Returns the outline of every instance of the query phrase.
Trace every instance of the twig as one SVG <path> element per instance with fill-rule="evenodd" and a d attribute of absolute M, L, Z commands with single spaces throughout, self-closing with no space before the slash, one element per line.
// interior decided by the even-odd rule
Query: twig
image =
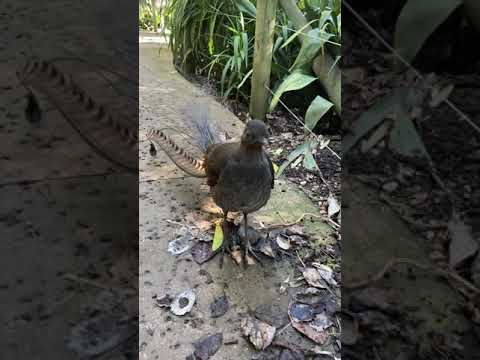
<path fill-rule="evenodd" d="M 471 291 L 477 294 L 480 294 L 480 289 L 453 271 L 445 270 L 431 266 L 426 264 L 422 264 L 410 259 L 406 258 L 394 258 L 387 263 L 380 271 L 369 279 L 363 280 L 357 282 L 349 283 L 345 283 L 341 286 L 348 289 L 358 289 L 366 287 L 371 284 L 375 283 L 382 279 L 389 270 L 394 267 L 398 265 L 404 264 L 414 266 L 418 268 L 426 271 L 430 271 L 445 278 L 449 278 L 455 280 L 463 285 Z"/>
<path fill-rule="evenodd" d="M 285 227 L 289 227 L 295 225 L 299 223 L 307 216 L 308 216 L 321 219 L 329 222 L 336 227 L 340 227 L 341 226 L 332 220 L 324 216 L 311 213 L 303 213 L 296 221 L 289 223 L 275 224 L 262 228 L 265 230 L 272 230 L 278 228 Z"/>
<path fill-rule="evenodd" d="M 292 323 L 290 320 L 287 324 L 277 331 L 276 332 L 276 336 L 278 336 L 280 334 L 292 325 Z"/>
<path fill-rule="evenodd" d="M 302 259 L 300 257 L 298 253 L 298 250 L 295 250 L 297 256 L 303 267 L 306 268 L 306 266 Z"/>

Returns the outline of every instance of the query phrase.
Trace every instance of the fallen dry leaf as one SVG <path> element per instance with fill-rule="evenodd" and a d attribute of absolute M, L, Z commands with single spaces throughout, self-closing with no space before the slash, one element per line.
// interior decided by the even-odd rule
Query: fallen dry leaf
<path fill-rule="evenodd" d="M 242 319 L 241 327 L 241 331 L 243 336 L 247 337 L 257 350 L 265 350 L 272 342 L 275 336 L 276 328 L 264 322 L 254 319 L 250 318 Z"/>
<path fill-rule="evenodd" d="M 191 253 L 194 260 L 197 264 L 201 264 L 207 261 L 212 258 L 215 254 L 216 253 L 212 251 L 212 247 L 210 242 L 205 242 L 201 241 L 194 245 L 191 250 Z"/>
<path fill-rule="evenodd" d="M 332 195 L 329 195 L 328 200 L 327 198 L 328 204 L 328 215 L 331 219 L 331 217 L 339 212 L 341 208 L 339 203 L 337 199 Z"/>
<path fill-rule="evenodd" d="M 309 285 L 319 288 L 325 288 L 327 287 L 325 282 L 322 278 L 319 272 L 317 269 L 310 267 L 303 269 L 302 272 L 303 276 Z"/>
<path fill-rule="evenodd" d="M 449 249 L 449 262 L 451 267 L 453 268 L 464 262 L 467 259 L 473 256 L 477 253 L 479 247 L 472 234 L 471 228 L 462 221 L 457 214 L 454 214 L 448 224 L 448 229 L 451 239 Z"/>
<path fill-rule="evenodd" d="M 289 238 L 284 236 L 281 234 L 279 234 L 276 238 L 276 242 L 281 249 L 285 250 L 289 250 L 291 247 L 291 243 Z"/>
<path fill-rule="evenodd" d="M 223 342 L 223 333 L 217 333 L 212 335 L 208 335 L 202 338 L 193 344 L 195 349 L 194 354 L 194 358 L 197 360 L 207 360 L 211 357 L 218 351 L 221 346 Z"/>

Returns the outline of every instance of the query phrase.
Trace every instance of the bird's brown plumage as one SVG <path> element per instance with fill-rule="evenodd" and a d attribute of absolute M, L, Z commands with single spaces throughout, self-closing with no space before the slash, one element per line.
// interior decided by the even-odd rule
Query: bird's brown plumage
<path fill-rule="evenodd" d="M 150 141 L 155 141 L 180 168 L 191 175 L 199 177 L 206 177 L 214 202 L 224 211 L 224 231 L 228 231 L 227 220 L 227 212 L 243 212 L 245 220 L 245 234 L 247 234 L 247 215 L 260 209 L 268 202 L 274 185 L 274 167 L 263 147 L 267 142 L 268 134 L 266 125 L 260 120 L 252 120 L 247 123 L 240 142 L 224 143 L 210 143 L 206 148 L 203 161 L 195 159 L 183 149 L 178 146 L 170 139 L 158 131 L 150 131 L 147 137 Z M 243 260 L 245 265 L 250 246 L 246 235 Z M 223 255 L 229 237 L 225 233 L 225 240 L 222 247 L 221 265 L 223 263 Z M 205 140 L 199 142 L 205 144 Z"/>

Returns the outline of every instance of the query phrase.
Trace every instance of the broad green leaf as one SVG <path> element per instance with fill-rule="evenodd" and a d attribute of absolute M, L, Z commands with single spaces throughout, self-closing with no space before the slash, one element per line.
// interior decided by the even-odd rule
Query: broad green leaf
<path fill-rule="evenodd" d="M 424 43 L 439 25 L 443 23 L 456 8 L 462 4 L 462 0 L 408 0 L 401 12 L 396 23 L 395 36 L 395 47 L 401 56 L 406 60 L 410 62 L 413 60 Z"/>
<path fill-rule="evenodd" d="M 343 139 L 342 144 L 344 153 L 346 153 L 362 138 L 372 129 L 383 121 L 389 115 L 395 113 L 398 101 L 403 98 L 403 95 L 407 94 L 408 90 L 399 88 L 395 90 L 392 94 L 388 94 L 379 100 L 369 109 L 362 114 L 352 125 L 350 131 Z"/>
<path fill-rule="evenodd" d="M 214 251 L 218 250 L 221 246 L 223 242 L 224 238 L 222 227 L 220 224 L 220 222 L 217 222 L 215 226 L 214 236 L 212 244 L 212 251 Z"/>
<path fill-rule="evenodd" d="M 307 110 L 305 117 L 305 124 L 308 129 L 313 130 L 318 122 L 329 110 L 334 104 L 320 96 L 317 96 L 312 102 Z"/>
<path fill-rule="evenodd" d="M 311 63 L 325 43 L 325 42 L 329 40 L 332 35 L 321 31 L 320 29 L 313 29 L 308 32 L 303 42 L 299 53 L 295 61 L 290 70 L 290 71 L 301 68 L 306 65 L 311 66 Z"/>
<path fill-rule="evenodd" d="M 310 141 L 306 141 L 306 142 L 300 145 L 287 156 L 287 160 L 281 165 L 276 173 L 277 177 L 280 177 L 284 170 L 294 161 L 300 156 L 303 155 L 312 148 L 317 146 L 317 144 L 314 140 L 314 142 Z"/>
<path fill-rule="evenodd" d="M 307 170 L 314 171 L 318 171 L 319 169 L 317 164 L 314 158 L 310 149 L 308 149 L 305 153 L 303 161 L 303 165 Z"/>
<path fill-rule="evenodd" d="M 284 92 L 296 90 L 301 89 L 305 87 L 317 79 L 317 78 L 303 73 L 299 71 L 294 71 L 284 79 L 278 88 L 275 92 L 270 105 L 269 112 L 273 111 L 277 104 L 280 98 Z"/>
<path fill-rule="evenodd" d="M 409 115 L 408 108 L 405 101 L 407 94 L 401 93 L 396 94 L 399 98 L 396 104 L 396 108 L 394 120 L 394 126 L 390 134 L 390 138 L 389 145 L 392 150 L 399 154 L 409 157 L 421 157 L 428 160 L 431 158 L 420 136 L 416 130 Z"/>

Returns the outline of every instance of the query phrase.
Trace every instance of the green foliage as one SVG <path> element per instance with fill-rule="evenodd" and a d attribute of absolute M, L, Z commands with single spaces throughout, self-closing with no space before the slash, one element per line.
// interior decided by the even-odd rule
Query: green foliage
<path fill-rule="evenodd" d="M 170 44 L 176 64 L 184 69 L 188 68 L 195 73 L 207 75 L 209 79 L 217 80 L 222 96 L 227 97 L 233 94 L 247 97 L 248 92 L 242 92 L 241 87 L 248 83 L 253 57 L 253 37 L 255 29 L 254 19 L 255 7 L 247 0 L 242 1 L 228 0 L 172 0 L 167 9 L 168 26 L 171 31 L 171 40 Z"/>
<path fill-rule="evenodd" d="M 311 83 L 316 80 L 316 77 L 309 75 L 305 74 L 300 71 L 295 71 L 286 76 L 286 77 L 281 83 L 277 90 L 276 90 L 274 95 L 271 101 L 270 108 L 270 112 L 274 109 L 283 93 L 289 91 L 302 89 Z"/>
<path fill-rule="evenodd" d="M 157 11 L 153 11 L 154 1 L 152 0 L 139 0 L 139 28 L 143 30 L 149 31 L 153 31 L 155 27 L 154 25 L 155 21 L 157 25 L 160 23 L 161 17 L 161 13 L 158 8 Z"/>
<path fill-rule="evenodd" d="M 318 165 L 316 163 L 313 157 L 312 152 L 319 144 L 319 142 L 315 140 L 308 140 L 299 146 L 288 155 L 286 161 L 280 166 L 276 175 L 279 177 L 284 172 L 287 167 L 291 164 L 295 165 L 298 160 L 298 165 L 301 161 L 303 165 L 307 169 L 311 171 L 319 171 Z"/>
<path fill-rule="evenodd" d="M 171 32 L 170 45 L 176 66 L 182 71 L 206 76 L 217 85 L 222 98 L 234 97 L 248 103 L 250 94 L 254 47 L 256 4 L 255 0 L 171 0 L 165 11 L 167 26 Z M 334 58 L 340 57 L 341 27 L 341 0 L 301 0 L 296 3 L 308 20 L 308 26 L 297 31 L 280 6 L 278 7 L 274 37 L 273 56 L 270 82 L 274 92 L 270 105 L 270 111 L 275 110 L 281 96 L 286 92 L 301 92 L 305 100 L 304 109 L 308 109 L 305 116 L 308 128 L 312 130 L 326 113 L 333 107 L 331 102 L 317 94 L 306 96 L 308 86 L 318 80 L 312 70 L 313 60 L 327 51 Z M 315 170 L 316 165 L 311 152 L 319 143 L 314 141 L 308 141 L 291 154 L 288 161 L 280 167 L 278 175 L 294 160 L 302 156 L 302 163 L 307 169 Z M 308 27 L 308 33 L 302 33 Z M 301 35 L 303 42 L 298 41 Z"/>
<path fill-rule="evenodd" d="M 320 119 L 332 108 L 333 105 L 334 104 L 320 96 L 317 96 L 312 102 L 307 111 L 305 117 L 305 124 L 307 128 L 313 131 L 317 124 Z"/>
<path fill-rule="evenodd" d="M 166 11 L 167 23 L 172 35 L 170 44 L 176 64 L 183 71 L 205 75 L 217 84 L 221 95 L 225 98 L 233 96 L 247 102 L 249 101 L 253 60 L 256 10 L 255 1 L 245 0 L 171 0 Z M 309 34 L 303 46 L 294 39 L 299 35 L 280 7 L 277 14 L 274 42 L 271 83 L 278 87 L 283 79 L 287 79 L 291 73 L 300 70 L 309 75 L 312 61 L 323 49 L 326 43 L 340 41 L 340 0 L 321 1 L 310 0 L 302 1 L 300 5 L 310 19 L 310 24 L 315 27 Z M 339 52 L 339 47 L 335 45 L 336 51 Z"/>
<path fill-rule="evenodd" d="M 462 5 L 462 0 L 409 0 L 403 8 L 396 24 L 395 37 L 395 46 L 400 55 L 409 62 L 413 60 L 424 43 L 437 27 L 441 25 L 458 6 Z"/>

